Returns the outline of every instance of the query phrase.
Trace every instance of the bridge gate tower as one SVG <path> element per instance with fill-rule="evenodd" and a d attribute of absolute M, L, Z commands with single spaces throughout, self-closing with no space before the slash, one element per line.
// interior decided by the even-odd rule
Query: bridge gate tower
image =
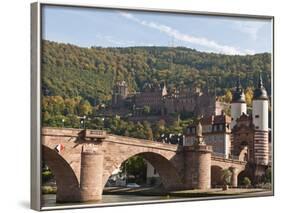
<path fill-rule="evenodd" d="M 194 144 L 190 146 L 185 146 L 184 149 L 184 184 L 186 189 L 209 189 L 211 186 L 211 159 L 212 147 L 205 144 L 202 134 L 202 126 L 200 122 L 199 122 L 196 128 L 196 140 Z"/>

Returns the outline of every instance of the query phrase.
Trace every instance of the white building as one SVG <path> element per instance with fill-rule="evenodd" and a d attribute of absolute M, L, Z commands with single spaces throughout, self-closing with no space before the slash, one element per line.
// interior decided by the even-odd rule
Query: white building
<path fill-rule="evenodd" d="M 268 165 L 269 159 L 269 139 L 268 118 L 269 100 L 268 98 L 266 89 L 264 88 L 261 75 L 260 74 L 260 78 L 257 87 L 254 92 L 253 103 L 253 122 L 255 130 L 254 139 L 254 144 L 255 160 L 257 164 L 266 165 Z"/>
<path fill-rule="evenodd" d="M 231 150 L 231 130 L 230 128 L 231 118 L 223 113 L 222 115 L 214 115 L 200 119 L 200 122 L 202 126 L 204 140 L 207 145 L 211 145 L 213 148 L 213 152 L 218 155 L 221 155 L 227 158 L 229 157 Z M 190 125 L 186 128 L 184 146 L 188 146 L 194 144 L 194 143 L 196 139 L 196 126 L 197 125 L 194 124 Z"/>
<path fill-rule="evenodd" d="M 146 182 L 148 185 L 157 185 L 161 183 L 160 177 L 158 173 L 154 167 L 147 161 L 145 160 L 147 165 L 147 169 Z"/>

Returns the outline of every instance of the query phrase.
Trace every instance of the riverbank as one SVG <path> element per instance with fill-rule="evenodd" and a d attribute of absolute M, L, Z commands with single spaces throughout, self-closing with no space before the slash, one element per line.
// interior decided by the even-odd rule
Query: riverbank
<path fill-rule="evenodd" d="M 119 195 L 132 195 L 149 196 L 166 196 L 169 192 L 163 188 L 161 187 L 142 187 L 136 188 L 118 187 L 105 187 L 103 191 L 103 194 L 108 195 L 114 194 Z"/>
<path fill-rule="evenodd" d="M 224 191 L 221 189 L 197 190 L 188 190 L 167 192 L 160 187 L 156 188 L 147 187 L 145 188 L 132 188 L 110 187 L 106 187 L 103 192 L 102 200 L 98 201 L 86 202 L 78 203 L 80 202 L 72 203 L 67 203 L 69 205 L 97 204 L 114 203 L 131 202 L 135 202 L 144 201 L 142 202 L 151 201 L 170 201 L 182 199 L 183 200 L 198 200 L 202 199 L 226 197 L 230 198 L 235 197 L 243 197 L 264 196 L 268 196 L 273 195 L 272 191 L 264 189 L 231 189 Z M 54 206 L 62 206 L 66 204 L 64 203 L 56 203 L 56 194 L 42 194 L 42 202 L 43 206 L 47 207 Z"/>
<path fill-rule="evenodd" d="M 199 190 L 186 190 L 170 192 L 169 193 L 170 196 L 179 197 L 191 198 L 198 197 L 213 197 L 226 196 L 230 196 L 245 195 L 252 196 L 264 194 L 265 195 L 273 195 L 273 192 L 266 189 L 256 189 L 250 188 L 252 189 L 238 188 L 231 188 L 227 190 L 223 190 L 220 188 L 216 188 L 218 189 Z"/>
<path fill-rule="evenodd" d="M 223 190 L 220 188 L 211 189 L 205 190 L 189 190 L 171 191 L 167 191 L 160 187 L 153 188 L 151 187 L 132 188 L 116 187 L 106 187 L 103 192 L 103 194 L 108 195 L 127 195 L 150 196 L 166 196 L 186 198 L 199 197 L 214 197 L 223 196 L 246 195 L 258 195 L 263 193 L 267 195 L 271 195 L 273 194 L 271 190 L 264 189 L 260 189 L 248 188 L 250 189 L 242 188 L 231 188 L 227 190 Z"/>

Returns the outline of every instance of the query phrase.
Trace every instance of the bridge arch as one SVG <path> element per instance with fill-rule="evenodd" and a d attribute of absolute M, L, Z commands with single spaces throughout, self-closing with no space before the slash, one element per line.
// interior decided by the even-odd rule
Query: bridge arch
<path fill-rule="evenodd" d="M 57 202 L 76 201 L 80 199 L 80 194 L 79 183 L 75 174 L 73 170 L 67 161 L 54 150 L 44 145 L 42 145 L 42 158 L 44 163 L 50 168 L 54 175 L 56 182 L 57 187 L 57 191 L 56 198 Z"/>
<path fill-rule="evenodd" d="M 146 151 L 142 152 L 124 155 L 118 159 L 115 163 L 110 166 L 104 165 L 105 167 L 110 169 L 104 170 L 104 173 L 105 171 L 103 178 L 103 185 L 104 187 L 106 183 L 113 172 L 115 170 L 119 168 L 120 168 L 121 164 L 130 158 L 135 156 L 139 156 L 143 158 L 151 164 L 157 171 L 160 177 L 162 183 L 165 189 L 169 190 L 176 189 L 182 187 L 182 181 L 180 177 L 179 172 L 175 166 L 173 164 L 170 159 L 158 153 L 151 151 Z M 111 163 L 110 162 L 110 161 L 106 161 L 105 164 Z"/>
<path fill-rule="evenodd" d="M 244 184 L 243 182 L 245 177 L 249 178 L 252 183 L 253 181 L 252 176 L 250 171 L 245 169 L 246 170 L 243 170 L 239 171 L 237 178 L 238 180 L 238 186 L 243 186 Z"/>
<path fill-rule="evenodd" d="M 223 185 L 223 182 L 221 177 L 223 168 L 219 166 L 215 165 L 212 165 L 211 168 L 211 184 L 212 188 L 218 187 Z"/>

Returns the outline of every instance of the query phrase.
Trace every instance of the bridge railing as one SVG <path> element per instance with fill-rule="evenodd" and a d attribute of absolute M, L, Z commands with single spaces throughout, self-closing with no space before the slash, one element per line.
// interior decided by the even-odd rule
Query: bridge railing
<path fill-rule="evenodd" d="M 213 152 L 212 155 L 213 156 L 215 157 L 226 158 L 226 155 L 222 153 Z"/>
<path fill-rule="evenodd" d="M 214 157 L 222 158 L 226 159 L 235 160 L 239 160 L 239 156 L 233 155 L 228 155 L 228 156 L 222 153 L 213 152 L 212 155 Z"/>
<path fill-rule="evenodd" d="M 229 159 L 238 160 L 239 160 L 239 156 L 234 155 L 231 155 L 230 154 Z"/>
<path fill-rule="evenodd" d="M 100 130 L 94 130 L 86 129 L 84 133 L 84 137 L 86 138 L 95 139 L 104 139 L 108 136 L 107 135 L 106 131 Z"/>

